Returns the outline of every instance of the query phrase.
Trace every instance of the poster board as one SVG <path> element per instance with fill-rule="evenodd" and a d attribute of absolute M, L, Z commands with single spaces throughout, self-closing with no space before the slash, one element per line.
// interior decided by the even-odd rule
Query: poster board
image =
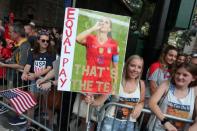
<path fill-rule="evenodd" d="M 73 8 L 66 8 L 65 14 L 63 35 L 62 44 L 61 55 L 60 59 L 58 83 L 58 90 L 64 91 L 79 92 L 85 93 L 106 94 L 118 94 L 121 82 L 122 72 L 126 49 L 129 28 L 130 18 L 126 16 L 123 16 L 106 13 L 95 11 L 83 9 Z"/>

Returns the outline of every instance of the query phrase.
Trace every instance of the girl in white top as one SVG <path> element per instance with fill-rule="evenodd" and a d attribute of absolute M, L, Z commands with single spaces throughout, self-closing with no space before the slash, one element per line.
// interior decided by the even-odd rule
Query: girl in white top
<path fill-rule="evenodd" d="M 194 108 L 197 104 L 195 101 L 197 94 L 197 88 L 193 87 L 197 85 L 193 85 L 195 82 L 197 74 L 197 68 L 195 65 L 191 64 L 182 64 L 176 70 L 171 83 L 167 82 L 162 83 L 159 87 L 158 89 L 150 99 L 149 104 L 150 109 L 154 112 L 157 117 L 157 118 L 154 125 L 154 121 L 150 122 L 149 126 L 149 130 L 154 131 L 166 131 L 164 130 L 171 131 L 188 131 L 188 127 L 190 131 L 191 131 L 193 127 L 189 127 L 189 125 L 185 123 L 176 121 L 174 120 L 170 120 L 164 116 L 164 114 L 168 114 L 174 116 L 187 119 L 192 119 Z M 160 101 L 160 105 L 159 107 L 157 103 L 164 98 L 161 103 Z"/>
<path fill-rule="evenodd" d="M 120 103 L 130 105 L 136 107 L 132 110 L 128 109 L 129 108 L 119 107 L 113 107 L 109 108 L 103 122 L 102 131 L 133 131 L 134 129 L 134 122 L 136 122 L 136 120 L 140 115 L 144 105 L 145 89 L 145 85 L 143 81 L 140 78 L 143 68 L 143 60 L 140 56 L 136 55 L 132 55 L 134 56 L 130 56 L 125 64 L 123 71 L 123 76 L 122 85 L 119 92 L 119 96 L 115 96 L 116 101 Z M 117 109 L 117 114 L 116 112 Z"/>

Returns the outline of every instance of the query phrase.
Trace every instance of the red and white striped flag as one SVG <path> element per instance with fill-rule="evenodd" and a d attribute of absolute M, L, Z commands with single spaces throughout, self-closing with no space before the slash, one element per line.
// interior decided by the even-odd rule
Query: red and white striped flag
<path fill-rule="evenodd" d="M 29 93 L 25 91 L 18 89 L 11 89 L 9 90 L 8 90 L 0 92 L 0 95 L 8 99 L 9 101 L 10 99 L 10 101 L 17 113 L 21 114 L 29 109 L 33 107 L 37 104 L 35 98 Z"/>

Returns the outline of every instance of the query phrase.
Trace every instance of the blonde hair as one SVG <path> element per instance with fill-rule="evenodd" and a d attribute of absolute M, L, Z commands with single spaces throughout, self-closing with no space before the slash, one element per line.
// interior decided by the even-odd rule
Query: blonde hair
<path fill-rule="evenodd" d="M 128 73 L 128 69 L 129 63 L 135 59 L 137 59 L 141 61 L 142 61 L 142 70 L 140 74 L 137 79 L 139 81 L 141 78 L 143 70 L 144 65 L 144 61 L 143 58 L 138 55 L 133 55 L 129 57 L 126 62 L 123 69 L 122 78 L 122 84 L 124 88 L 126 82 L 129 78 Z"/>

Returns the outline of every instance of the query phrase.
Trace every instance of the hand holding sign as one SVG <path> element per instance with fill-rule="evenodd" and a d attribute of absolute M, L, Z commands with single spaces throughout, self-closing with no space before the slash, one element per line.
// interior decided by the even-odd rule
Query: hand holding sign
<path fill-rule="evenodd" d="M 95 102 L 94 95 L 92 94 L 87 94 L 85 97 L 85 102 L 89 104 L 93 104 Z"/>
<path fill-rule="evenodd" d="M 68 7 L 65 11 L 64 27 L 62 41 L 61 56 L 59 69 L 58 84 L 58 90 L 65 91 L 69 91 L 86 93 L 103 94 L 117 94 L 119 89 L 120 81 L 120 77 L 123 65 L 124 58 L 129 28 L 130 18 L 126 16 L 122 16 L 106 13 L 94 11 L 83 9 L 72 8 Z M 93 101 L 93 96 L 88 95 L 86 102 L 89 103 L 98 103 Z"/>

